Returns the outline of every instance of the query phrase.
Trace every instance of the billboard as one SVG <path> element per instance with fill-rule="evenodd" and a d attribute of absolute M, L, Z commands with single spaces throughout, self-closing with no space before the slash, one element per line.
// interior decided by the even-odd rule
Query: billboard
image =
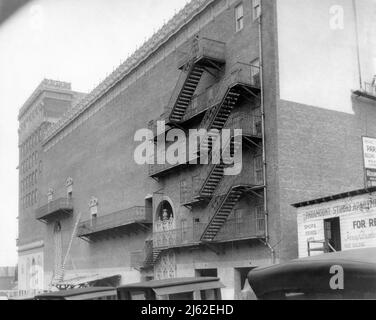
<path fill-rule="evenodd" d="M 363 137 L 363 156 L 364 160 L 365 176 L 365 181 L 366 187 L 372 187 L 376 186 L 376 138 L 367 137 Z"/>
<path fill-rule="evenodd" d="M 371 82 L 376 73 L 376 0 L 278 0 L 277 5 L 280 99 L 346 113 L 353 114 L 351 92 L 360 89 L 360 82 Z"/>
<path fill-rule="evenodd" d="M 376 247 L 376 193 L 371 193 L 337 200 L 299 208 L 297 213 L 298 233 L 299 257 L 308 257 L 308 242 L 319 242 L 325 240 L 325 221 L 335 218 L 339 218 L 339 227 L 341 246 L 341 250 L 349 250 L 361 248 Z M 312 254 L 322 254 L 323 252 L 317 251 Z M 320 248 L 320 243 L 315 245 Z"/>

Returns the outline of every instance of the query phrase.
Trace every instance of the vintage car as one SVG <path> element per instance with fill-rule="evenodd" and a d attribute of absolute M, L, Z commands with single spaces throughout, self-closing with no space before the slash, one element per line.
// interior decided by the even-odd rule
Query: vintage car
<path fill-rule="evenodd" d="M 329 253 L 295 260 L 285 263 L 268 267 L 254 269 L 249 272 L 248 277 L 249 283 L 259 300 L 313 300 L 317 299 L 328 300 L 355 299 L 376 299 L 376 248 L 371 248 Z"/>
<path fill-rule="evenodd" d="M 117 288 L 118 298 L 120 300 L 221 300 L 221 290 L 224 286 L 219 280 L 219 278 L 211 277 L 199 277 L 195 278 L 180 278 L 160 280 L 155 280 L 125 285 Z"/>
<path fill-rule="evenodd" d="M 74 289 L 68 290 L 64 290 L 53 292 L 46 293 L 39 295 L 35 296 L 34 300 L 117 300 L 117 295 L 116 288 L 110 287 L 87 287 L 85 288 Z"/>

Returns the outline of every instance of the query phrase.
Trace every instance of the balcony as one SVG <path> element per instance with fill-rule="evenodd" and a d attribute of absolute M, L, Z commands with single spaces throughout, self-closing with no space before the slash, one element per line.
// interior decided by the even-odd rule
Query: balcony
<path fill-rule="evenodd" d="M 374 82 L 365 82 L 363 88 L 358 90 L 354 91 L 354 94 L 365 97 L 369 99 L 376 100 L 376 83 Z"/>
<path fill-rule="evenodd" d="M 189 227 L 182 229 L 183 228 L 154 232 L 153 235 L 153 247 L 157 249 L 184 247 L 186 246 L 199 245 L 200 243 L 200 237 L 205 228 L 205 224 L 194 224 L 194 227 Z"/>
<path fill-rule="evenodd" d="M 261 139 L 262 137 L 262 120 L 261 116 L 249 114 L 250 113 L 237 113 L 229 117 L 229 118 L 225 125 L 225 129 L 242 129 L 242 137 L 255 137 Z M 231 137 L 233 137 L 233 133 L 232 135 Z"/>
<path fill-rule="evenodd" d="M 255 217 L 252 216 L 239 219 L 230 219 L 223 225 L 221 229 L 213 240 L 219 242 L 238 241 L 250 239 L 263 238 L 265 237 L 265 222 L 264 217 Z"/>
<path fill-rule="evenodd" d="M 194 95 L 189 105 L 185 114 L 182 118 L 181 123 L 182 124 L 196 117 L 209 109 L 215 103 L 215 99 L 219 88 L 219 84 L 214 85 L 203 92 L 197 95 Z"/>
<path fill-rule="evenodd" d="M 192 61 L 196 64 L 200 64 L 201 65 L 219 69 L 221 65 L 225 64 L 226 48 L 226 43 L 222 42 L 211 39 L 205 38 L 201 38 L 197 39 L 194 39 L 191 45 L 191 51 L 185 54 L 179 59 L 177 63 L 179 69 L 183 69 L 188 62 Z"/>
<path fill-rule="evenodd" d="M 80 223 L 78 227 L 77 236 L 88 241 L 94 241 L 103 238 L 119 237 L 125 234 L 137 233 L 140 231 L 148 231 L 152 223 L 152 214 L 150 208 L 140 207 L 134 207 L 102 216 L 99 216 Z"/>
<path fill-rule="evenodd" d="M 182 163 L 172 164 L 171 164 L 166 161 L 166 163 L 162 164 L 157 164 L 157 163 L 149 165 L 149 171 L 148 173 L 150 177 L 155 178 L 159 178 L 159 177 L 167 174 L 174 170 L 183 166 L 188 166 L 190 161 L 194 161 L 193 160 L 198 158 L 198 154 L 191 158 L 193 159 L 187 159 L 189 160 Z M 166 146 L 167 150 L 168 146 Z M 155 161 L 156 163 L 156 158 Z"/>
<path fill-rule="evenodd" d="M 263 218 L 258 218 L 254 215 L 252 215 L 239 219 L 231 219 L 227 220 L 211 243 L 221 243 L 239 241 L 263 238 L 265 237 L 265 230 Z M 207 224 L 201 223 L 194 223 L 192 227 L 183 228 L 168 230 L 161 232 L 154 232 L 153 237 L 153 244 L 154 248 L 162 250 L 173 248 L 197 246 L 202 244 L 201 237 L 207 226 Z"/>
<path fill-rule="evenodd" d="M 225 128 L 230 129 L 242 129 L 242 137 L 248 141 L 259 140 L 262 138 L 261 116 L 256 116 L 248 114 L 243 113 L 239 114 L 236 114 L 228 119 L 226 123 Z M 190 165 L 186 162 L 172 165 L 168 163 L 162 164 L 153 164 L 149 165 L 149 176 L 154 178 L 159 176 L 164 175 L 177 168 L 183 166 Z M 234 131 L 232 131 L 231 139 L 234 135 Z M 200 158 L 198 154 L 195 158 L 196 159 Z M 229 144 L 226 141 L 225 144 Z"/>
<path fill-rule="evenodd" d="M 244 89 L 240 92 L 247 95 L 250 93 L 253 95 L 257 95 L 260 90 L 260 69 L 258 66 L 237 62 L 231 67 L 229 75 L 220 83 L 214 85 L 200 94 L 193 97 L 185 113 L 180 122 L 181 124 L 188 121 L 211 108 L 223 102 L 223 96 L 224 98 L 230 89 L 234 88 Z"/>
<path fill-rule="evenodd" d="M 227 85 L 230 89 L 236 85 L 242 85 L 247 87 L 251 87 L 257 89 L 261 89 L 260 74 L 260 67 L 258 66 L 240 62 L 236 62 L 231 68 L 231 74 L 226 78 Z"/>
<path fill-rule="evenodd" d="M 58 218 L 63 218 L 71 216 L 73 212 L 73 199 L 69 198 L 62 198 L 51 201 L 47 204 L 41 207 L 36 210 L 35 215 L 36 219 L 45 223 L 52 221 Z"/>

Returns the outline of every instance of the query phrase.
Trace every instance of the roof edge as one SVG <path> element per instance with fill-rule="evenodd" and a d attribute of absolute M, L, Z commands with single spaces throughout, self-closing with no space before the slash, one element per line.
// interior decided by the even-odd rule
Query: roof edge
<path fill-rule="evenodd" d="M 346 192 L 325 197 L 315 199 L 301 202 L 290 205 L 296 208 L 304 207 L 308 206 L 337 200 L 355 196 L 369 193 L 376 192 L 376 187 L 369 187 L 371 188 L 367 188 L 356 190 Z"/>

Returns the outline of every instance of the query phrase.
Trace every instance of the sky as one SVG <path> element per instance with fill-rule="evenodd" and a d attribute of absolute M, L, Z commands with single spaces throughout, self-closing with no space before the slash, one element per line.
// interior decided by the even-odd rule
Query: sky
<path fill-rule="evenodd" d="M 17 117 L 19 109 L 42 80 L 45 78 L 71 82 L 73 91 L 89 92 L 171 17 L 189 1 L 185 0 L 52 0 L 34 0 L 20 10 L 13 16 L 0 26 L 0 266 L 14 266 L 17 262 L 16 238 L 18 237 L 17 225 L 18 205 L 18 138 L 17 134 L 18 126 Z"/>

